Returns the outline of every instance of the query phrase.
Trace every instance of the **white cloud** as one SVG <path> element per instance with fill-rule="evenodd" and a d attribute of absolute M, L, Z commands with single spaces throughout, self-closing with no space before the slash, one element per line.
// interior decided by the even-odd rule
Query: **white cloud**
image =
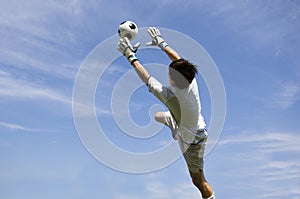
<path fill-rule="evenodd" d="M 0 122 L 0 126 L 11 129 L 12 130 L 20 131 L 33 132 L 39 132 L 43 131 L 44 132 L 48 130 L 37 129 L 35 128 L 30 128 L 17 124 L 4 122 Z"/>
<path fill-rule="evenodd" d="M 169 184 L 165 182 L 159 181 L 151 181 L 145 184 L 146 190 L 146 191 L 145 195 L 149 196 L 149 199 L 153 198 L 162 199 L 167 199 L 171 198 L 175 199 L 190 198 L 199 198 L 200 196 L 200 192 L 196 189 L 192 183 L 193 182 L 188 183 L 184 182 L 172 183 Z"/>
<path fill-rule="evenodd" d="M 139 190 L 139 192 L 135 194 L 131 194 L 117 193 L 115 198 L 118 199 L 136 198 L 153 199 L 153 198 L 158 199 L 168 199 L 173 198 L 171 199 L 195 198 L 199 198 L 200 196 L 200 192 L 190 183 L 181 182 L 169 184 L 165 181 L 156 181 L 152 180 L 144 184 L 144 186 L 143 190 Z"/>
<path fill-rule="evenodd" d="M 227 136 L 218 143 L 222 151 L 226 153 L 230 151 L 230 155 L 215 161 L 228 161 L 228 164 L 232 165 L 231 168 L 226 170 L 226 176 L 230 177 L 230 179 L 236 183 L 240 182 L 239 188 L 229 187 L 226 188 L 234 189 L 238 194 L 240 187 L 246 187 L 243 193 L 251 192 L 249 185 L 256 190 L 256 195 L 254 194 L 250 197 L 243 197 L 246 198 L 268 198 L 270 197 L 275 198 L 286 197 L 291 198 L 299 196 L 298 186 L 300 161 L 297 155 L 300 154 L 300 139 L 297 133 L 285 132 L 261 132 L 250 131 L 246 132 L 242 132 L 234 136 Z M 281 189 L 277 189 L 279 185 Z"/>
<path fill-rule="evenodd" d="M 126 189 L 126 185 L 119 184 L 115 194 L 117 196 L 116 199 L 119 199 L 127 198 L 130 196 L 133 198 L 154 199 L 183 199 L 188 198 L 193 199 L 200 198 L 200 193 L 194 185 L 193 185 L 186 167 L 183 161 L 181 166 L 177 168 L 172 166 L 171 168 L 166 169 L 159 171 L 142 175 L 138 177 L 136 176 L 130 176 L 129 179 L 135 179 L 129 187 L 138 187 L 130 191 Z M 125 190 L 120 187 L 125 187 Z M 127 180 L 124 181 L 127 182 Z"/>
<path fill-rule="evenodd" d="M 27 1 L 21 2 L 13 0 L 1 4 L 2 8 L 0 15 L 0 34 L 1 38 L 0 45 L 0 52 L 1 65 L 10 66 L 10 68 L 17 68 L 26 71 L 36 71 L 41 72 L 49 76 L 61 77 L 70 79 L 74 78 L 76 69 L 84 57 L 80 53 L 83 47 L 79 48 L 78 46 L 81 41 L 78 37 L 78 32 L 74 30 L 74 26 L 78 25 L 77 21 L 81 14 L 81 5 L 79 1 L 68 1 L 64 2 L 48 1 L 43 2 L 37 1 Z"/>
<path fill-rule="evenodd" d="M 75 0 L 62 2 L 50 1 L 41 2 L 39 1 L 31 1 L 21 2 L 14 0 L 2 4 L 4 8 L 0 15 L 0 27 L 11 28 L 16 31 L 19 31 L 25 35 L 30 34 L 38 38 L 42 38 L 51 41 L 55 42 L 62 41 L 70 41 L 67 34 L 62 34 L 67 28 L 62 26 L 62 22 L 67 19 L 75 23 L 77 18 L 81 12 L 81 6 L 80 2 Z M 48 30 L 53 27 L 59 28 L 54 31 L 50 31 Z M 55 20 L 63 16 L 60 21 Z"/>
<path fill-rule="evenodd" d="M 148 182 L 146 185 L 146 190 L 151 197 L 160 199 L 165 198 L 169 198 L 170 195 L 168 190 L 165 184 L 161 182 L 157 181 L 151 181 L 153 182 Z"/>
<path fill-rule="evenodd" d="M 285 109 L 292 107 L 294 104 L 300 100 L 300 85 L 292 83 L 281 83 L 279 86 L 279 90 L 278 92 L 274 94 L 274 102 L 273 106 L 274 106 Z"/>
<path fill-rule="evenodd" d="M 190 4 L 190 9 L 199 9 L 202 14 L 206 18 L 217 19 L 217 23 L 222 24 L 222 29 L 218 30 L 220 34 L 227 33 L 234 34 L 236 41 L 249 45 L 259 47 L 266 46 L 275 48 L 274 53 L 278 53 L 282 50 L 290 50 L 296 52 L 295 49 L 299 49 L 299 38 L 298 40 L 299 25 L 298 21 L 299 17 L 299 5 L 291 1 L 237 1 L 217 1 L 213 2 L 207 1 L 202 1 L 200 4 L 197 0 L 197 4 Z"/>
<path fill-rule="evenodd" d="M 112 64 L 108 67 L 107 67 L 106 71 L 109 75 L 113 75 L 117 73 L 118 74 L 124 74 L 129 71 L 130 67 L 129 69 L 123 66 L 118 65 L 114 64 Z"/>
<path fill-rule="evenodd" d="M 42 99 L 55 101 L 66 104 L 71 105 L 71 101 L 70 98 L 60 93 L 59 91 L 43 86 L 37 84 L 28 80 L 15 77 L 9 73 L 4 71 L 0 71 L 0 96 L 7 97 L 11 97 L 15 99 Z"/>

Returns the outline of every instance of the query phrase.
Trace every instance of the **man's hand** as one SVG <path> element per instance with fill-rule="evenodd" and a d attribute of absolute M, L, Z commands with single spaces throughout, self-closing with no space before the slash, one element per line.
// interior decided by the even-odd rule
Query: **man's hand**
<path fill-rule="evenodd" d="M 159 29 L 158 29 L 154 27 L 150 27 L 148 30 L 148 34 L 149 34 L 152 40 L 151 42 L 147 42 L 146 45 L 149 46 L 157 46 L 161 48 L 161 50 L 164 50 L 167 45 L 168 47 L 168 45 L 164 40 L 162 37 L 160 32 Z"/>
<path fill-rule="evenodd" d="M 128 38 L 126 37 L 122 38 L 124 39 L 120 39 L 120 41 L 118 43 L 118 47 L 117 49 L 127 58 L 131 65 L 134 61 L 138 60 L 138 59 L 135 54 L 135 53 L 137 49 L 134 49 L 131 44 Z"/>
<path fill-rule="evenodd" d="M 135 50 L 132 46 L 128 38 L 124 37 L 125 38 L 121 39 L 120 40 L 118 43 L 118 49 L 128 60 L 135 69 L 138 75 L 142 81 L 143 81 L 146 85 L 150 76 L 146 69 L 140 64 L 135 54 Z"/>
<path fill-rule="evenodd" d="M 134 46 L 133 44 L 133 49 L 134 51 L 132 52 L 136 53 L 138 49 L 141 45 L 140 41 L 139 43 L 138 41 Z"/>

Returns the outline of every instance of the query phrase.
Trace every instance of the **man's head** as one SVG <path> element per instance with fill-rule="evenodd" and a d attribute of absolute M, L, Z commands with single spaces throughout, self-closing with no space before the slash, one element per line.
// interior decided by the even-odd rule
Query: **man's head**
<path fill-rule="evenodd" d="M 177 88 L 182 89 L 187 88 L 192 81 L 195 77 L 197 73 L 197 67 L 188 61 L 184 59 L 180 59 L 173 61 L 169 66 L 169 76 L 170 78 L 174 83 Z"/>

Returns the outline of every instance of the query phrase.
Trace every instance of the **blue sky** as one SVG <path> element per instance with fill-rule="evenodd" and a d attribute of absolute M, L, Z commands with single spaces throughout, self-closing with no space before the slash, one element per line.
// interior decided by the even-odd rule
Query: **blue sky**
<path fill-rule="evenodd" d="M 12 0 L 0 2 L 0 134 L 0 197 L 5 199 L 66 198 L 90 198 L 135 199 L 199 198 L 199 193 L 192 185 L 183 159 L 181 158 L 170 166 L 154 172 L 143 174 L 123 173 L 107 167 L 92 157 L 81 143 L 73 122 L 72 105 L 72 93 L 76 74 L 85 57 L 100 43 L 116 33 L 117 25 L 125 19 L 133 20 L 141 27 L 155 26 L 172 29 L 184 33 L 202 45 L 214 60 L 222 76 L 226 90 L 227 102 L 226 121 L 221 135 L 215 147 L 206 157 L 205 169 L 207 178 L 214 188 L 218 198 L 269 199 L 289 198 L 296 199 L 300 198 L 300 140 L 299 136 L 300 90 L 300 37 L 300 2 L 295 0 L 213 1 L 140 1 L 127 2 L 111 0 L 93 1 L 72 0 L 64 1 L 41 1 L 35 0 L 23 1 Z M 124 149 L 137 152 L 159 148 L 171 139 L 169 131 L 165 128 L 156 136 L 148 140 L 131 139 L 125 136 L 115 123 L 111 112 L 110 99 L 114 83 L 124 74 L 131 69 L 126 60 L 121 57 L 110 66 L 99 83 L 96 94 L 97 117 L 111 140 Z M 154 103 L 159 103 L 142 87 L 133 94 L 130 103 L 132 117 L 140 126 L 149 124 L 148 109 Z M 202 103 L 203 115 L 209 122 L 211 109 L 209 94 L 203 82 L 199 81 Z M 139 55 L 141 62 L 150 62 L 152 58 L 141 53 Z M 156 59 L 167 65 L 166 57 Z"/>

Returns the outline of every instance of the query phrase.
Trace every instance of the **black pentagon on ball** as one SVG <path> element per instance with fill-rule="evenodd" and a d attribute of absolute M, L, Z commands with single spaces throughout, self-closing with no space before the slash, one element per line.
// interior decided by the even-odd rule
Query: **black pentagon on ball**
<path fill-rule="evenodd" d="M 135 28 L 136 30 L 136 28 L 135 24 L 131 23 L 129 26 L 130 28 L 134 30 Z"/>
<path fill-rule="evenodd" d="M 120 35 L 121 31 L 118 29 L 118 33 L 120 37 Z"/>
<path fill-rule="evenodd" d="M 123 24 L 127 21 L 122 21 L 124 22 L 120 23 L 121 26 Z"/>

